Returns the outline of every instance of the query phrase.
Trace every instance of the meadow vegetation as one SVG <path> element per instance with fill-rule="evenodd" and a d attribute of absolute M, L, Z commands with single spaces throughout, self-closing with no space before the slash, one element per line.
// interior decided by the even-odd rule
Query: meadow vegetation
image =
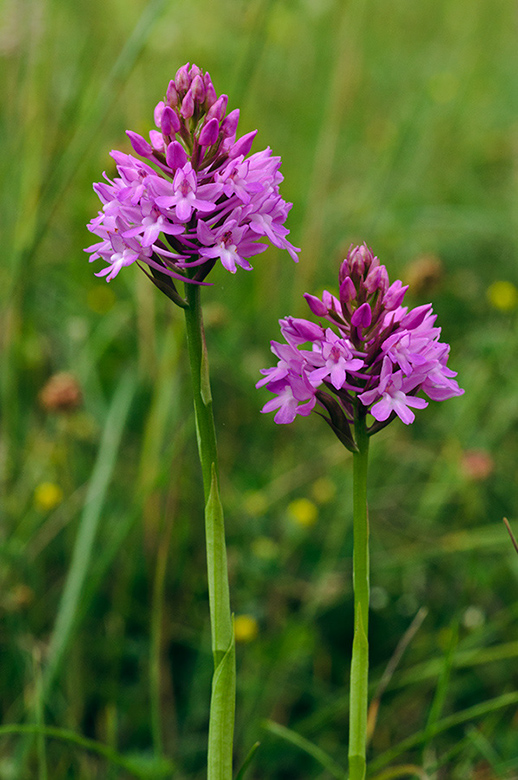
<path fill-rule="evenodd" d="M 82 249 L 93 241 L 85 226 L 100 206 L 90 183 L 114 172 L 110 149 L 131 152 L 125 129 L 148 135 L 153 109 L 179 66 L 190 60 L 209 72 L 218 91 L 241 110 L 240 133 L 259 128 L 254 151 L 269 146 L 282 157 L 282 196 L 294 204 L 289 217 L 290 239 L 302 249 L 298 266 L 275 247 L 254 259 L 254 271 L 231 274 L 216 266 L 203 293 L 226 518 L 232 607 L 236 616 L 238 678 L 236 768 L 256 741 L 262 742 L 246 776 L 252 780 L 326 780 L 347 775 L 348 678 L 352 632 L 351 563 L 351 457 L 316 416 L 281 427 L 259 412 L 269 393 L 253 389 L 262 367 L 272 364 L 268 346 L 283 315 L 309 316 L 302 294 L 335 288 L 338 264 L 351 243 L 368 242 L 393 277 L 410 283 L 409 304 L 433 303 L 465 396 L 444 404 L 430 404 L 411 427 L 395 422 L 372 441 L 369 492 L 372 561 L 371 642 L 372 729 L 369 777 L 396 777 L 386 767 L 404 764 L 423 768 L 416 777 L 487 780 L 518 777 L 518 558 L 501 519 L 506 516 L 518 534 L 518 286 L 518 93 L 516 89 L 516 7 L 491 0 L 251 0 L 149 0 L 5 0 L 0 10 L 0 167 L 3 258 L 0 269 L 1 416 L 0 633 L 0 780 L 167 778 L 203 780 L 211 671 L 201 479 L 197 458 L 183 317 L 134 265 L 108 284 L 95 276 Z M 65 404 L 44 387 L 60 371 L 74 376 Z"/>

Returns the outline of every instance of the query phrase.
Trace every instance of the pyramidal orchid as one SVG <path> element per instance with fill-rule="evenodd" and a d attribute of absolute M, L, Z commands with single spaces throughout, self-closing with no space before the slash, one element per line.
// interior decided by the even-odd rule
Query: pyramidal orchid
<path fill-rule="evenodd" d="M 441 330 L 436 325 L 431 303 L 410 310 L 402 304 L 407 287 L 399 281 L 390 284 L 386 269 L 367 246 L 351 247 L 339 270 L 339 298 L 325 290 L 321 299 L 306 293 L 305 298 L 313 314 L 322 319 L 317 323 L 290 317 L 280 320 L 281 331 L 286 343 L 272 342 L 271 351 L 280 359 L 276 367 L 263 370 L 264 378 L 257 383 L 257 387 L 265 386 L 276 396 L 265 404 L 263 412 L 276 410 L 275 423 L 292 423 L 297 415 L 307 416 L 314 409 L 323 416 L 346 446 L 352 450 L 356 449 L 352 428 L 357 415 L 369 412 L 374 419 L 367 432 L 372 434 L 398 417 L 407 425 L 415 420 L 415 409 L 425 408 L 429 402 L 419 392 L 433 400 L 444 400 L 463 393 L 454 379 L 455 373 L 447 365 L 449 346 L 439 340 Z"/>
<path fill-rule="evenodd" d="M 227 113 L 227 95 L 217 96 L 210 76 L 195 65 L 185 64 L 169 84 L 165 98 L 157 104 L 154 113 L 156 129 L 149 131 L 149 141 L 133 131 L 126 131 L 136 156 L 113 150 L 111 155 L 116 165 L 117 175 L 93 186 L 102 203 L 102 209 L 87 227 L 101 240 L 84 250 L 91 253 L 90 261 L 103 260 L 107 265 L 95 274 L 112 281 L 124 267 L 137 262 L 161 290 L 180 306 L 186 305 L 176 289 L 175 280 L 200 284 L 218 261 L 231 273 L 252 268 L 251 258 L 267 249 L 266 241 L 288 252 L 296 262 L 298 250 L 288 240 L 285 224 L 291 205 L 282 199 L 278 188 L 283 179 L 279 171 L 281 159 L 273 155 L 270 148 L 250 154 L 257 130 L 237 138 L 239 109 Z"/>
<path fill-rule="evenodd" d="M 132 131 L 126 131 L 135 154 L 111 151 L 117 174 L 93 185 L 103 207 L 87 227 L 99 240 L 87 249 L 91 261 L 102 260 L 106 265 L 95 274 L 112 281 L 126 266 L 136 263 L 162 292 L 184 309 L 193 394 L 197 440 L 203 481 L 209 601 L 214 669 L 209 720 L 207 780 L 233 780 L 233 739 L 236 677 L 234 632 L 230 603 L 223 513 L 219 493 L 218 458 L 200 294 L 208 274 L 218 262 L 229 272 L 252 269 L 251 258 L 267 249 L 268 243 L 287 251 L 295 262 L 299 251 L 288 240 L 285 224 L 291 205 L 280 197 L 280 158 L 272 155 L 270 148 L 251 154 L 251 149 L 257 130 L 237 138 L 239 110 L 227 111 L 228 96 L 217 96 L 209 74 L 194 65 L 180 67 L 154 111 L 155 128 L 149 132 L 149 141 Z M 154 707 L 152 723 L 160 724 L 160 712 Z M 159 728 L 155 728 L 155 749 L 160 750 Z M 183 297 L 177 288 L 178 282 L 184 282 Z"/>
<path fill-rule="evenodd" d="M 321 299 L 306 293 L 306 301 L 319 322 L 287 317 L 279 321 L 284 343 L 272 341 L 271 348 L 278 361 L 276 367 L 264 369 L 258 387 L 265 386 L 275 396 L 262 407 L 265 413 L 275 411 L 275 423 L 290 424 L 298 415 L 307 416 L 314 411 L 324 418 L 343 444 L 353 452 L 353 562 L 354 630 L 351 660 L 349 700 L 349 780 L 365 780 L 367 767 L 366 763 L 368 699 L 369 532 L 367 500 L 368 449 L 370 436 L 397 418 L 407 425 L 415 420 L 415 412 L 429 405 L 426 398 L 439 401 L 463 394 L 455 379 L 455 373 L 447 365 L 449 346 L 439 340 L 441 332 L 430 304 L 411 309 L 403 305 L 406 288 L 399 280 L 390 284 L 387 270 L 366 246 L 351 247 L 340 268 L 338 298 L 325 290 Z"/>

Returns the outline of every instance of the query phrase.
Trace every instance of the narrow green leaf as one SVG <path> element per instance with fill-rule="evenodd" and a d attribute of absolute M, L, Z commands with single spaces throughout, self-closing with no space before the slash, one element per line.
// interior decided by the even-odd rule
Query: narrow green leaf
<path fill-rule="evenodd" d="M 434 726 L 439 722 L 444 706 L 446 700 L 451 673 L 453 667 L 455 651 L 458 644 L 458 624 L 453 627 L 448 648 L 444 658 L 443 668 L 439 677 L 434 698 L 429 713 L 425 729 L 425 737 L 423 747 L 423 763 L 424 765 L 427 752 L 432 738 Z"/>
<path fill-rule="evenodd" d="M 336 763 L 332 757 L 319 747 L 313 743 L 292 730 L 284 726 L 268 720 L 263 723 L 263 727 L 268 731 L 297 747 L 311 756 L 327 770 L 332 776 L 338 780 L 347 780 L 348 776 L 346 770 Z"/>
<path fill-rule="evenodd" d="M 87 738 L 70 730 L 61 728 L 33 725 L 6 724 L 0 727 L 0 737 L 14 734 L 25 735 L 41 735 L 74 745 L 104 758 L 110 763 L 121 767 L 138 778 L 145 780 L 171 777 L 175 767 L 168 759 L 162 758 L 156 759 L 138 755 L 130 756 L 122 755 L 106 744 Z"/>
<path fill-rule="evenodd" d="M 128 370 L 121 379 L 113 398 L 106 421 L 96 461 L 89 484 L 75 544 L 71 562 L 49 646 L 47 666 L 43 676 L 43 697 L 47 694 L 57 674 L 77 620 L 78 608 L 91 562 L 94 543 L 108 488 L 116 462 L 116 458 L 128 413 L 136 388 L 136 376 Z"/>
<path fill-rule="evenodd" d="M 468 739 L 475 747 L 478 753 L 486 759 L 492 769 L 496 770 L 497 767 L 502 764 L 502 760 L 491 743 L 483 733 L 474 726 L 471 726 L 466 729 Z"/>
<path fill-rule="evenodd" d="M 409 777 L 416 777 L 422 780 L 429 780 L 429 775 L 420 767 L 413 765 L 399 765 L 401 766 L 392 767 L 375 776 L 372 780 L 396 780 L 396 778 Z"/>
<path fill-rule="evenodd" d="M 244 777 L 247 770 L 251 764 L 259 747 L 261 743 L 258 740 L 251 748 L 234 780 L 243 780 Z"/>
<path fill-rule="evenodd" d="M 235 644 L 233 632 L 232 637 L 228 648 L 215 669 L 212 684 L 209 730 L 208 753 L 208 780 L 231 780 L 232 776 L 233 733 L 234 725 L 236 676 L 235 665 Z"/>
<path fill-rule="evenodd" d="M 438 722 L 433 728 L 433 735 L 439 734 L 461 724 L 476 720 L 490 713 L 507 706 L 518 704 L 518 692 L 510 692 L 473 706 L 445 718 Z M 423 729 L 391 748 L 369 764 L 371 771 L 379 769 L 385 766 L 398 756 L 423 743 L 427 732 Z"/>

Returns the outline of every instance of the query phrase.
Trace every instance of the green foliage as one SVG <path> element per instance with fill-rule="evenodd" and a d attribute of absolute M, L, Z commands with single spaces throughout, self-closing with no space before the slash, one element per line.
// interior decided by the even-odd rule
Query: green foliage
<path fill-rule="evenodd" d="M 256 150 L 268 145 L 283 158 L 283 196 L 295 204 L 288 220 L 294 244 L 303 247 L 298 267 L 274 248 L 256 259 L 251 274 L 215 268 L 203 298 L 227 531 L 232 610 L 254 619 L 258 634 L 236 642 L 238 685 L 235 768 L 241 767 L 252 744 L 262 741 L 245 774 L 251 780 L 329 779 L 347 765 L 348 677 L 353 626 L 351 589 L 352 489 L 351 457 L 317 418 L 282 427 L 258 413 L 267 393 L 253 389 L 282 315 L 307 315 L 301 293 L 333 286 L 338 262 L 351 242 L 367 240 L 394 276 L 410 281 L 412 304 L 432 301 L 466 396 L 427 408 L 408 429 L 397 421 L 372 440 L 369 491 L 372 554 L 370 656 L 372 693 L 420 606 L 429 611 L 385 687 L 369 749 L 373 777 L 424 766 L 429 777 L 460 779 L 479 776 L 513 778 L 517 771 L 516 692 L 518 559 L 501 520 L 506 515 L 517 534 L 518 331 L 512 289 L 494 282 L 517 284 L 515 6 L 486 0 L 422 0 L 273 0 L 198 2 L 4 0 L 0 37 L 0 165 L 3 260 L 0 270 L 1 407 L 0 640 L 0 780 L 38 777 L 121 780 L 134 776 L 203 779 L 212 668 L 203 526 L 204 498 L 196 450 L 183 315 L 135 268 L 127 268 L 109 285 L 94 277 L 82 249 L 92 241 L 84 226 L 99 208 L 90 184 L 113 170 L 109 149 L 129 150 L 125 129 L 146 133 L 169 80 L 186 60 L 197 62 L 241 110 L 241 132 L 259 128 Z M 51 374 L 66 370 L 77 376 L 84 403 L 66 414 L 43 410 L 37 395 Z M 60 661 L 41 707 L 46 671 L 54 662 L 58 626 Z M 74 580 L 72 608 L 64 624 L 62 599 Z"/>

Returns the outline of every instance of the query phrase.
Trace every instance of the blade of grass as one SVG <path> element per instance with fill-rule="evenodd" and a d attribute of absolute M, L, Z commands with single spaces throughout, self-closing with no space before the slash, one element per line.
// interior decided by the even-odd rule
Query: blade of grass
<path fill-rule="evenodd" d="M 486 648 L 476 648 L 458 652 L 454 659 L 453 665 L 456 669 L 472 667 L 516 657 L 518 656 L 518 641 L 514 641 Z M 440 673 L 442 668 L 442 659 L 436 658 L 410 668 L 406 671 L 394 676 L 390 689 L 400 688 L 410 684 L 422 682 L 426 679 L 437 677 Z"/>
<path fill-rule="evenodd" d="M 404 653 L 410 643 L 421 626 L 428 613 L 428 609 L 422 606 L 415 616 L 412 622 L 399 641 L 389 662 L 382 676 L 370 705 L 368 715 L 367 734 L 368 742 L 372 738 L 375 728 L 381 699 L 386 689 L 389 684 L 396 669 L 399 664 Z"/>
<path fill-rule="evenodd" d="M 400 765 L 402 766 L 392 767 L 373 777 L 372 780 L 395 780 L 396 778 L 407 777 L 416 777 L 421 779 L 419 780 L 429 780 L 429 775 L 424 770 L 417 766 L 413 765 Z"/>
<path fill-rule="evenodd" d="M 115 467 L 117 454 L 129 410 L 136 388 L 136 379 L 132 371 L 128 371 L 122 377 L 114 395 L 107 417 L 96 462 L 91 477 L 79 526 L 71 563 L 50 642 L 47 665 L 43 675 L 43 696 L 46 698 L 59 670 L 66 649 L 77 626 L 77 616 L 79 604 L 91 561 L 94 541 L 101 516 L 109 484 Z"/>
<path fill-rule="evenodd" d="M 518 657 L 518 640 L 486 648 L 475 648 L 456 652 L 453 665 L 455 669 L 471 668 L 488 663 L 494 663 Z M 438 677 L 442 668 L 442 659 L 435 658 L 417 665 L 407 670 L 395 673 L 388 686 L 389 690 L 401 689 L 411 685 Z M 301 721 L 298 727 L 313 732 L 317 731 L 336 717 L 342 717 L 347 710 L 347 703 L 342 697 Z"/>
<path fill-rule="evenodd" d="M 35 700 L 34 704 L 35 708 L 34 718 L 37 726 L 44 729 L 44 711 L 42 695 L 41 654 L 38 645 L 33 648 L 33 662 L 35 682 Z M 38 772 L 38 780 L 48 780 L 45 734 L 42 730 L 37 736 Z"/>
<path fill-rule="evenodd" d="M 503 521 L 511 539 L 511 541 L 517 553 L 518 553 L 518 544 L 514 536 L 509 522 L 507 518 L 505 517 L 504 516 Z"/>
<path fill-rule="evenodd" d="M 243 780 L 247 770 L 251 764 L 259 747 L 261 743 L 258 741 L 253 745 L 245 759 L 242 765 L 235 778 L 235 780 Z"/>
<path fill-rule="evenodd" d="M 66 729 L 47 726 L 11 724 L 0 726 L 0 737 L 11 735 L 40 735 L 59 740 L 79 747 L 102 757 L 112 764 L 119 766 L 142 780 L 147 780 L 171 777 L 174 768 L 169 760 L 162 758 L 158 761 L 145 762 L 138 758 L 125 756 L 117 752 L 107 745 L 85 737 L 70 730 Z"/>
<path fill-rule="evenodd" d="M 433 731 L 441 716 L 446 699 L 450 677 L 453 668 L 455 652 L 458 644 L 459 634 L 458 623 L 452 629 L 449 645 L 445 654 L 443 666 L 437 684 L 435 695 L 431 706 L 425 728 L 425 737 L 423 745 L 422 761 L 425 769 L 428 764 L 427 758 L 431 740 L 433 735 Z"/>
<path fill-rule="evenodd" d="M 453 759 L 464 751 L 469 742 L 469 738 L 465 737 L 464 738 L 455 743 L 455 745 L 437 759 L 430 768 L 429 770 L 432 775 L 438 771 L 442 767 L 448 764 Z"/>
<path fill-rule="evenodd" d="M 477 750 L 488 762 L 490 764 L 491 768 L 495 770 L 498 765 L 501 764 L 501 758 L 487 738 L 479 729 L 474 726 L 467 729 L 467 737 Z"/>
<path fill-rule="evenodd" d="M 347 780 L 347 774 L 346 770 L 336 763 L 332 757 L 315 744 L 286 727 L 269 720 L 263 723 L 263 727 L 271 733 L 290 743 L 314 758 L 320 764 L 337 780 Z"/>
<path fill-rule="evenodd" d="M 435 724 L 432 730 L 432 737 L 444 732 L 454 727 L 480 718 L 501 708 L 513 705 L 518 703 L 518 691 L 504 694 L 461 711 L 445 718 Z M 420 745 L 427 736 L 425 728 L 402 741 L 371 762 L 371 770 L 380 769 L 402 754 Z"/>
<path fill-rule="evenodd" d="M 164 616 L 165 584 L 167 561 L 170 545 L 173 522 L 173 517 L 170 517 L 159 541 L 153 585 L 153 590 L 151 610 L 151 632 L 149 677 L 150 685 L 150 695 L 151 727 L 155 754 L 161 757 L 163 750 L 162 736 L 161 699 L 162 690 L 161 681 L 162 655 L 162 625 Z"/>
<path fill-rule="evenodd" d="M 242 59 L 241 65 L 235 71 L 237 74 L 234 86 L 231 92 L 233 101 L 235 105 L 242 106 L 245 102 L 249 87 L 260 63 L 262 54 L 267 40 L 267 26 L 270 15 L 276 0 L 263 0 L 256 8 L 251 30 L 247 44 L 246 51 Z"/>

